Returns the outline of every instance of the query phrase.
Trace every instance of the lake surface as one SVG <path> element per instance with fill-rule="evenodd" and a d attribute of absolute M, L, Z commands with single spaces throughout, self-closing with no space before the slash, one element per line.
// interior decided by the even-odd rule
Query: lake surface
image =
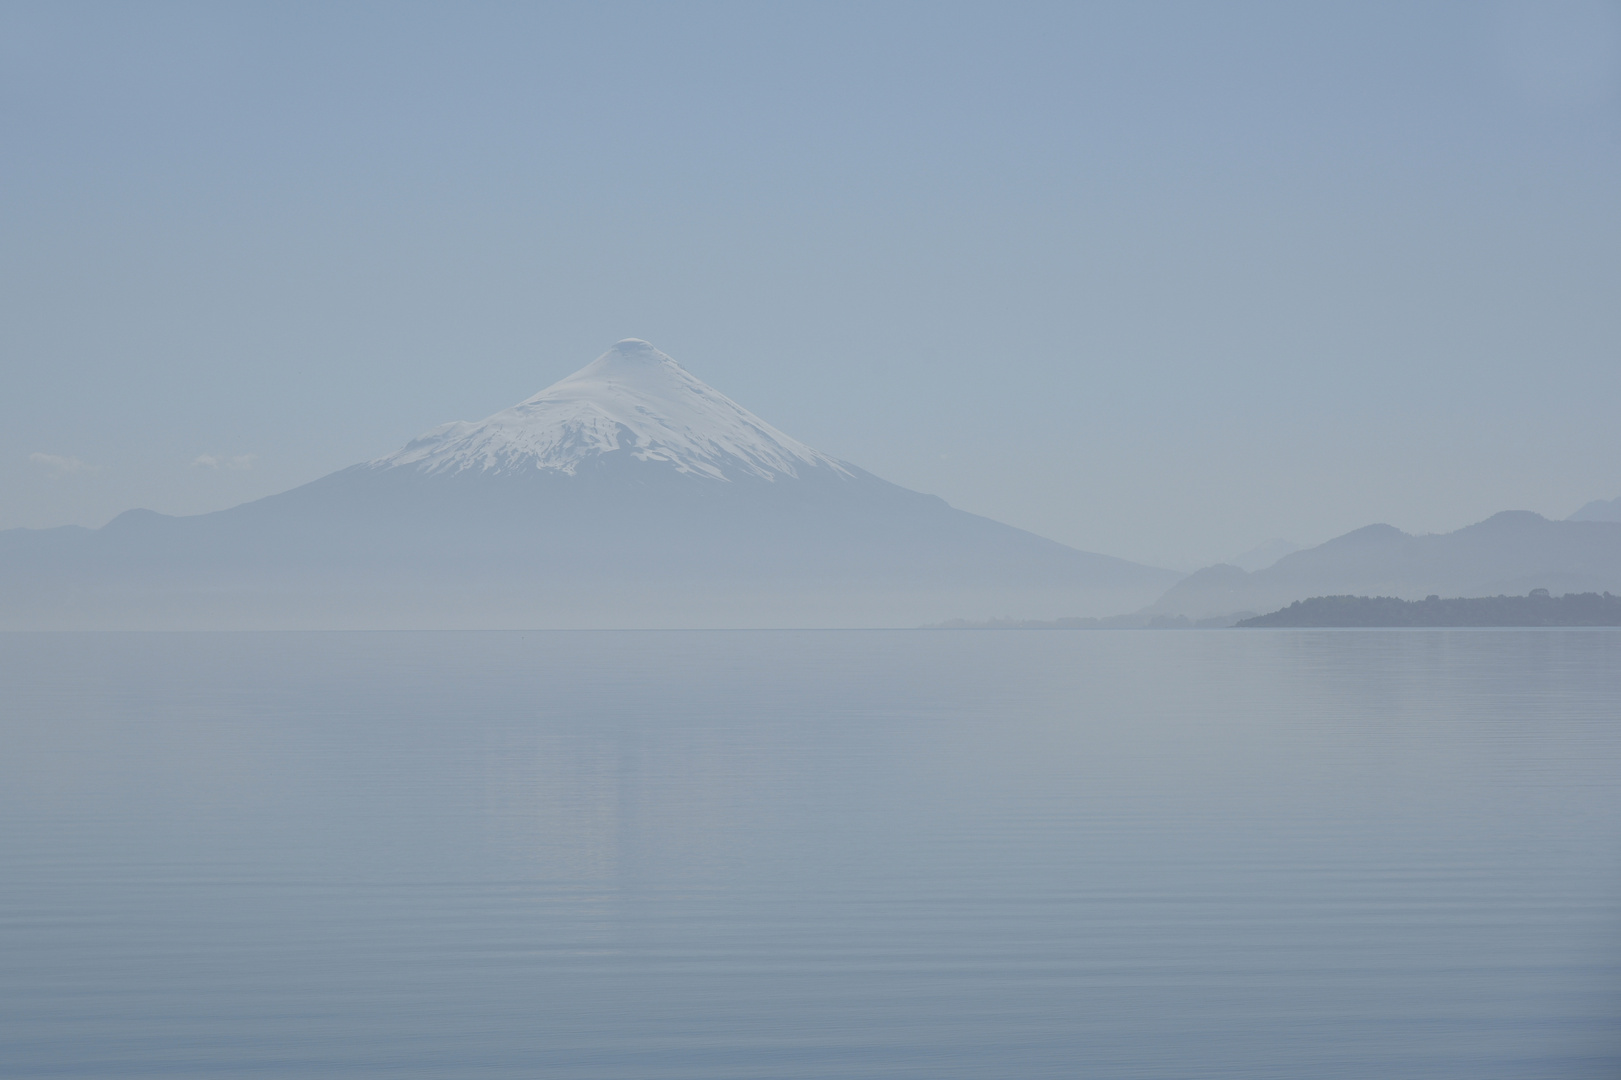
<path fill-rule="evenodd" d="M 880 631 L 876 632 L 0 635 L 0 1076 L 23 1077 L 583 1077 L 1612 1078 L 1621 1074 L 1621 633 L 1610 631 Z"/>

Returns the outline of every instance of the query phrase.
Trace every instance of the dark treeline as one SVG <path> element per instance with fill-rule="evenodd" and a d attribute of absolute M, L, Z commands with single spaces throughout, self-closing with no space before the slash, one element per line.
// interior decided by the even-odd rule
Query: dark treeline
<path fill-rule="evenodd" d="M 1568 594 L 1557 598 L 1540 588 L 1527 595 L 1442 599 L 1435 594 L 1421 601 L 1406 601 L 1392 597 L 1324 596 L 1295 602 L 1282 610 L 1237 622 L 1238 627 L 1570 627 L 1621 626 L 1621 596 L 1594 593 Z"/>

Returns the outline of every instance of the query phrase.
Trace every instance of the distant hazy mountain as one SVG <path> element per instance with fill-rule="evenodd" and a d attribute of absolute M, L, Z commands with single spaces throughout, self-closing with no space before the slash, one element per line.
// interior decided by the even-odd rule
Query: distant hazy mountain
<path fill-rule="evenodd" d="M 1274 538 L 1227 560 L 1226 564 L 1235 566 L 1247 572 L 1254 572 L 1273 565 L 1280 559 L 1302 549 L 1301 545 L 1279 538 Z"/>
<path fill-rule="evenodd" d="M 1621 522 L 1621 497 L 1609 500 L 1595 500 L 1588 503 L 1569 517 L 1568 521 L 1590 521 Z"/>
<path fill-rule="evenodd" d="M 70 528 L 0 532 L 0 627 L 468 627 L 909 625 L 962 615 L 1032 617 L 1107 613 L 1142 606 L 1178 578 L 1177 574 L 1071 548 L 951 507 L 940 499 L 898 487 L 788 437 L 699 380 L 645 342 L 628 339 L 548 390 L 480 422 L 444 424 L 392 453 L 283 493 L 217 513 L 179 518 L 132 510 L 98 530 Z"/>
<path fill-rule="evenodd" d="M 1435 594 L 1454 597 L 1522 595 L 1538 587 L 1556 593 L 1621 592 L 1621 523 L 1590 521 L 1550 521 L 1530 512 L 1503 512 L 1477 524 L 1445 535 L 1412 536 L 1387 525 L 1370 525 L 1318 546 L 1288 555 L 1271 566 L 1251 574 L 1231 564 L 1207 567 L 1180 581 L 1143 613 L 1149 615 L 1183 616 L 1199 619 L 1241 612 L 1269 613 L 1299 600 L 1329 595 L 1388 596 L 1412 600 Z"/>

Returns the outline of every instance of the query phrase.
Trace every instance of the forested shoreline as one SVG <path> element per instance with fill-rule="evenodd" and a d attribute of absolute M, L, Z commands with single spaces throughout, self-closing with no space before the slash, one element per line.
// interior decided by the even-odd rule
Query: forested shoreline
<path fill-rule="evenodd" d="M 1237 627 L 1621 627 L 1621 597 L 1605 593 L 1570 593 L 1556 598 L 1540 588 L 1527 595 L 1444 599 L 1434 595 L 1420 601 L 1405 601 L 1394 597 L 1324 596 L 1298 601 L 1283 609 L 1237 622 Z"/>

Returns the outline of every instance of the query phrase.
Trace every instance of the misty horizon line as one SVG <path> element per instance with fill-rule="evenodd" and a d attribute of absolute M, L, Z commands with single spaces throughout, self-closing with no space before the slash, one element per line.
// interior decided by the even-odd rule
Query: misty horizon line
<path fill-rule="evenodd" d="M 1306 550 L 1369 526 L 1387 525 L 1413 537 L 1444 536 L 1487 519 L 1482 518 L 1465 522 L 1451 529 L 1407 530 L 1381 519 L 1314 542 L 1299 542 L 1290 537 L 1272 536 L 1230 556 L 1178 565 L 1162 564 L 1124 554 L 1115 555 L 1148 566 L 1157 566 L 1185 574 L 1210 566 L 1231 565 L 1247 570 L 1260 569 L 1295 551 Z M 278 490 L 193 513 L 170 513 L 144 506 L 128 506 L 92 526 L 70 521 L 50 525 L 12 526 L 15 530 L 42 531 L 66 528 L 80 528 L 93 531 L 103 529 L 125 515 L 135 513 L 148 513 L 177 518 L 201 517 L 261 501 L 291 489 Z M 242 471 L 252 470 L 259 454 L 230 455 L 198 454 L 192 461 L 192 466 L 217 471 L 222 469 Z M 1523 508 L 1504 508 L 1491 513 L 1531 513 L 1550 521 L 1572 521 L 1585 511 L 1601 506 L 1613 508 L 1614 520 L 1621 520 L 1621 495 L 1611 499 L 1592 498 L 1562 518 Z M 101 472 L 101 466 L 83 461 L 75 457 L 34 452 L 27 455 L 28 461 L 60 466 L 60 472 L 69 474 Z M 311 483 L 341 471 L 351 465 L 319 474 L 304 483 Z M 1286 547 L 1282 554 L 1267 558 L 1267 549 L 1276 546 Z M 1077 550 L 1083 550 L 1075 545 L 1049 537 L 1043 537 Z M 1247 565 L 1257 558 L 1264 560 Z"/>
<path fill-rule="evenodd" d="M 1309 548 L 1279 538 L 1189 571 L 1102 554 L 953 505 L 824 453 L 777 428 L 642 339 L 623 339 L 568 376 L 485 419 L 436 424 L 389 452 L 273 494 L 209 513 L 180 516 L 129 509 L 101 527 L 0 532 L 0 572 L 14 582 L 4 616 L 11 625 L 284 625 L 316 627 L 417 626 L 907 626 L 960 618 L 1132 617 L 1222 622 L 1323 595 L 1497 595 L 1546 588 L 1570 592 L 1621 591 L 1621 500 L 1593 500 L 1561 522 L 1531 511 L 1501 511 L 1450 532 L 1412 533 L 1381 523 L 1357 527 Z M 253 468 L 255 457 L 206 455 L 192 465 L 219 475 Z M 80 458 L 49 459 L 65 475 L 94 475 Z"/>

